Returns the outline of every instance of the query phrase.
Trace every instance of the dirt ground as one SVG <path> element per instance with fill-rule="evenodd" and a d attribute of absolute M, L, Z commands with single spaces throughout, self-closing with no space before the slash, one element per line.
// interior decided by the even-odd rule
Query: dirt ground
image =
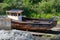
<path fill-rule="evenodd" d="M 51 40 L 49 38 L 45 37 L 36 37 L 35 35 L 35 40 Z"/>
<path fill-rule="evenodd" d="M 51 30 L 55 31 L 59 31 L 60 33 L 60 24 L 57 24 L 55 28 L 54 26 Z M 51 40 L 49 38 L 43 37 L 39 37 L 35 36 L 35 39 L 38 40 Z"/>
<path fill-rule="evenodd" d="M 55 28 L 54 26 L 51 30 L 56 31 L 60 31 L 60 24 L 57 24 Z"/>

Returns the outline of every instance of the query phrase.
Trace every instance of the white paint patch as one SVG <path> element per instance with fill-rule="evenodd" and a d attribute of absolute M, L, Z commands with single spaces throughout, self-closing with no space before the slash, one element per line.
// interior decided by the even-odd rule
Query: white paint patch
<path fill-rule="evenodd" d="M 22 20 L 22 15 L 18 16 L 14 16 L 8 15 L 8 18 L 15 20 L 23 21 Z"/>
<path fill-rule="evenodd" d="M 15 20 L 18 20 L 18 18 L 19 17 L 15 16 L 8 15 L 8 18 Z"/>

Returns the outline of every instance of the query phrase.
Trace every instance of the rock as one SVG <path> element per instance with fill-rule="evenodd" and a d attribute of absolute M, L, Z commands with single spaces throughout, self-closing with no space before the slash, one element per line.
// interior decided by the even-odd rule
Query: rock
<path fill-rule="evenodd" d="M 33 38 L 32 34 L 28 33 L 28 32 L 16 30 L 8 31 L 4 30 L 0 30 L 0 40 L 34 40 L 34 36 Z"/>

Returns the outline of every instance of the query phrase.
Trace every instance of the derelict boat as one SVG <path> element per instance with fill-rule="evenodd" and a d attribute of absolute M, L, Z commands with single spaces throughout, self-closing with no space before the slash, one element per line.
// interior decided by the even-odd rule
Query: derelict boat
<path fill-rule="evenodd" d="M 49 30 L 57 25 L 57 21 L 52 18 L 50 19 L 39 19 L 31 18 L 23 17 L 22 14 L 23 11 L 21 10 L 8 10 L 10 11 L 6 11 L 8 15 L 7 16 L 12 19 L 11 23 L 12 21 L 12 26 L 11 24 L 12 28 L 16 29 L 29 30 Z"/>

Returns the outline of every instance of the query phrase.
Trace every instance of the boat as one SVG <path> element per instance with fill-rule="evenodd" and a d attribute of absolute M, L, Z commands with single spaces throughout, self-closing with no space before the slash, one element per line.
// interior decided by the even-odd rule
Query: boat
<path fill-rule="evenodd" d="M 22 10 L 18 10 L 12 9 L 13 10 L 8 10 L 5 12 L 9 15 L 6 15 L 11 19 L 13 20 L 11 20 L 12 26 L 11 24 L 12 28 L 13 29 L 26 30 L 49 30 L 57 25 L 57 20 L 54 19 L 54 17 L 49 19 L 38 18 L 37 20 L 37 18 L 33 18 L 23 17 L 22 14 L 23 11 Z"/>

